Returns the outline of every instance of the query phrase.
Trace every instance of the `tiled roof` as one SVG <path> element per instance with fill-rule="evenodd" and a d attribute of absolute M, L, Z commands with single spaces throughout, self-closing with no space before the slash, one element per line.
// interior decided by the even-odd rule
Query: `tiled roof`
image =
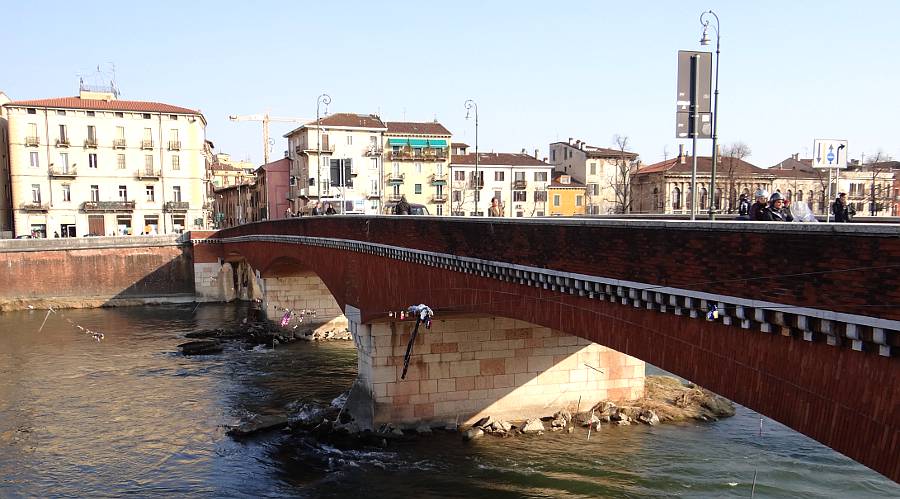
<path fill-rule="evenodd" d="M 780 177 L 805 178 L 819 178 L 824 171 L 818 171 L 810 165 L 812 160 L 797 159 L 790 157 L 769 168 L 770 171 Z"/>
<path fill-rule="evenodd" d="M 692 165 L 692 156 L 684 156 L 684 164 L 677 157 L 641 168 L 634 174 L 638 175 L 663 172 L 672 173 L 691 173 Z M 732 170 L 734 174 L 747 175 L 752 175 L 756 174 L 767 175 L 772 175 L 772 172 L 762 169 L 742 160 L 729 158 L 720 158 L 717 167 L 717 175 L 723 175 Z M 711 157 L 697 157 L 697 171 L 707 173 L 711 172 Z"/>
<path fill-rule="evenodd" d="M 414 122 L 385 122 L 387 129 L 387 133 L 392 134 L 406 134 L 429 135 L 443 135 L 448 136 L 452 133 L 438 122 L 426 122 L 422 123 Z"/>
<path fill-rule="evenodd" d="M 591 158 L 620 158 L 624 154 L 626 158 L 633 160 L 639 156 L 638 154 L 628 151 L 621 151 L 616 149 L 612 149 L 592 146 L 582 143 L 580 147 L 576 147 L 575 145 L 560 141 L 550 144 L 561 144 L 569 147 L 573 149 L 581 151 L 585 153 L 586 157 Z"/>
<path fill-rule="evenodd" d="M 527 154 L 511 153 L 478 153 L 478 165 L 495 166 L 538 166 L 549 167 L 550 165 Z M 471 154 L 459 155 L 453 155 L 451 161 L 451 165 L 475 165 L 475 153 Z"/>
<path fill-rule="evenodd" d="M 468 144 L 460 142 L 451 142 L 451 147 L 454 148 L 460 148 L 458 147 L 466 148 L 470 147 Z"/>
<path fill-rule="evenodd" d="M 341 113 L 336 113 L 325 117 L 321 117 L 318 122 L 323 126 L 336 127 L 376 128 L 377 129 L 382 129 L 386 128 L 385 123 L 377 115 L 367 114 Z M 303 126 L 315 126 L 318 121 L 312 120 Z"/>
<path fill-rule="evenodd" d="M 552 181 L 549 188 L 571 188 L 584 189 L 585 185 L 570 175 L 570 183 L 564 184 L 560 182 L 560 177 L 564 175 L 569 175 L 563 172 L 554 171 L 552 175 Z"/>
<path fill-rule="evenodd" d="M 30 107 L 40 107 L 66 109 L 75 109 L 136 112 L 148 112 L 168 114 L 186 114 L 201 115 L 199 111 L 157 102 L 134 101 L 113 99 L 109 100 L 97 99 L 83 99 L 79 97 L 63 97 L 43 99 L 7 102 L 6 106 Z"/>
<path fill-rule="evenodd" d="M 261 170 L 270 171 L 289 171 L 291 162 L 290 158 L 282 158 L 262 165 L 256 168 L 254 172 L 260 172 Z"/>

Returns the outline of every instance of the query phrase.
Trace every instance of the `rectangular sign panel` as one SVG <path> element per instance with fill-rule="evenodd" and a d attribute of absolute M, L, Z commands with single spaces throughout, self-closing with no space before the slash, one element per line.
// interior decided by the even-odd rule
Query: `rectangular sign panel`
<path fill-rule="evenodd" d="M 815 139 L 813 151 L 812 164 L 813 168 L 834 168 L 845 169 L 847 166 L 848 150 L 848 140 L 822 139 Z"/>
<path fill-rule="evenodd" d="M 711 93 L 712 81 L 712 54 L 708 52 L 686 51 L 678 51 L 678 66 L 676 108 L 676 138 L 691 138 L 694 131 L 690 113 L 692 97 L 696 99 L 697 110 L 700 114 L 697 133 L 697 138 L 711 138 L 711 111 L 712 97 Z M 693 63 L 695 55 L 697 67 L 697 78 L 696 81 Z M 691 95 L 696 91 L 696 96 Z"/>

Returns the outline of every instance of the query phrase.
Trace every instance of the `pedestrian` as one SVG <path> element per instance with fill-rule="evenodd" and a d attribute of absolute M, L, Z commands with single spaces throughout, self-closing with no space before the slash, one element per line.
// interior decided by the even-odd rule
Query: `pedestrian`
<path fill-rule="evenodd" d="M 832 212 L 835 222 L 846 223 L 850 222 L 850 213 L 847 202 L 847 194 L 841 191 L 832 206 Z"/>
<path fill-rule="evenodd" d="M 402 195 L 400 200 L 397 204 L 394 209 L 394 214 L 399 215 L 410 215 L 411 211 L 411 207 L 407 201 L 405 195 Z"/>
<path fill-rule="evenodd" d="M 749 220 L 750 209 L 751 205 L 748 198 L 746 193 L 741 193 L 739 197 L 738 206 L 738 220 Z"/>
<path fill-rule="evenodd" d="M 787 221 L 794 221 L 795 219 L 792 208 L 792 202 L 790 198 L 785 198 L 784 201 L 783 211 L 790 220 Z"/>
<path fill-rule="evenodd" d="M 325 215 L 334 215 L 337 213 L 331 204 L 331 203 L 326 202 L 325 205 Z"/>
<path fill-rule="evenodd" d="M 311 211 L 311 215 L 315 216 L 323 214 L 322 213 L 320 207 L 320 202 L 316 201 Z"/>
<path fill-rule="evenodd" d="M 491 199 L 491 205 L 488 212 L 489 217 L 504 217 L 504 210 L 499 198 L 495 197 Z"/>
<path fill-rule="evenodd" d="M 59 233 L 56 231 L 54 231 L 53 236 L 55 238 L 59 238 Z"/>
<path fill-rule="evenodd" d="M 292 218 L 293 216 L 293 214 L 291 208 L 288 206 L 285 210 L 285 218 Z"/>
<path fill-rule="evenodd" d="M 785 201 L 780 192 L 774 192 L 771 196 L 768 206 L 761 211 L 766 221 L 785 222 L 789 222 L 793 221 L 793 218 L 789 212 L 785 210 L 784 205 Z"/>
<path fill-rule="evenodd" d="M 767 191 L 763 189 L 758 189 L 755 193 L 755 201 L 748 211 L 749 219 L 753 221 L 766 221 L 765 215 L 761 212 L 766 209 L 769 198 L 769 195 Z"/>

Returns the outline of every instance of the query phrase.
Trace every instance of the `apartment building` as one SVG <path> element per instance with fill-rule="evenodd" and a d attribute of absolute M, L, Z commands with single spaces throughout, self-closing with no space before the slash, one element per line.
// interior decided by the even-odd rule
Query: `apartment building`
<path fill-rule="evenodd" d="M 450 157 L 449 153 L 451 134 L 444 126 L 435 121 L 422 123 L 414 122 L 386 122 L 387 129 L 385 133 L 384 160 L 387 166 L 384 176 L 385 194 L 386 202 L 397 202 L 404 194 L 409 203 L 418 203 L 428 206 L 429 213 L 439 215 L 450 214 L 447 207 L 449 196 L 447 188 L 450 169 L 449 165 Z"/>
<path fill-rule="evenodd" d="M 586 214 L 602 214 L 615 213 L 622 210 L 622 192 L 630 182 L 631 172 L 635 170 L 638 157 L 636 153 L 587 145 L 584 141 L 569 138 L 567 142 L 550 143 L 550 164 L 557 170 L 585 184 L 585 206 Z"/>
<path fill-rule="evenodd" d="M 31 234 L 39 237 L 155 233 L 176 233 L 193 228 L 202 228 L 205 222 L 205 163 L 204 152 L 206 119 L 199 111 L 156 102 L 119 100 L 113 87 L 99 91 L 82 87 L 79 96 L 6 102 L 3 107 L 8 123 L 10 172 L 0 182 L 8 183 L 13 223 L 16 235 Z"/>
<path fill-rule="evenodd" d="M 585 188 L 584 184 L 575 179 L 570 175 L 558 171 L 552 173 L 552 183 L 548 186 L 549 202 L 547 215 L 554 216 L 576 216 L 585 214 Z"/>
<path fill-rule="evenodd" d="M 548 212 L 548 186 L 551 180 L 552 166 L 528 154 L 504 153 L 478 153 L 476 165 L 476 154 L 455 155 L 450 160 L 450 206 L 451 214 L 455 216 L 486 216 L 492 198 L 498 198 L 504 207 L 504 217 L 520 217 L 543 216 Z"/>
<path fill-rule="evenodd" d="M 0 92 L 0 179 L 5 179 L 9 179 L 9 157 L 8 122 L 6 115 L 6 111 L 3 105 L 11 101 L 4 92 Z M 0 238 L 9 238 L 13 237 L 13 228 L 11 204 L 11 187 L 9 182 L 4 182 L 0 180 Z"/>

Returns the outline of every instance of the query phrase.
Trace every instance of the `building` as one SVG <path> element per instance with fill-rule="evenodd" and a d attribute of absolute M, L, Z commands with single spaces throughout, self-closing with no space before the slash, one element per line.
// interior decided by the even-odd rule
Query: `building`
<path fill-rule="evenodd" d="M 384 177 L 386 202 L 398 202 L 403 195 L 411 203 L 419 203 L 429 207 L 429 213 L 438 215 L 449 214 L 447 206 L 449 197 L 448 188 L 451 132 L 436 121 L 423 123 L 411 122 L 386 122 L 384 150 L 384 161 L 387 166 Z"/>
<path fill-rule="evenodd" d="M 217 153 L 212 155 L 212 160 L 209 166 L 209 180 L 213 187 L 217 188 L 246 183 L 253 180 L 255 176 L 256 167 L 251 161 L 240 161 L 232 160 L 229 154 L 223 153 Z"/>
<path fill-rule="evenodd" d="M 585 214 L 585 185 L 572 177 L 573 176 L 558 171 L 552 173 L 552 183 L 548 186 L 549 202 L 547 214 L 551 216 L 576 216 Z"/>
<path fill-rule="evenodd" d="M 504 217 L 521 217 L 544 216 L 548 210 L 548 189 L 552 167 L 547 163 L 527 154 L 503 153 L 479 153 L 476 167 L 475 154 L 453 156 L 450 163 L 451 187 L 450 210 L 453 216 L 485 216 L 493 198 L 498 198 L 504 208 Z"/>
<path fill-rule="evenodd" d="M 177 233 L 189 228 L 202 228 L 204 224 L 205 176 L 204 142 L 206 121 L 199 111 L 163 103 L 119 100 L 113 87 L 94 92 L 82 86 L 79 96 L 7 102 L 3 107 L 8 123 L 10 173 L 0 181 L 7 183 L 11 198 L 12 216 L 16 234 L 53 235 L 72 237 L 93 234 Z"/>
<path fill-rule="evenodd" d="M 804 202 L 814 214 L 825 215 L 830 209 L 832 199 L 828 198 L 828 190 L 829 174 L 828 170 L 813 168 L 811 159 L 801 159 L 797 153 L 767 169 L 774 177 L 771 192 L 779 192 L 793 203 Z M 831 198 L 837 197 L 838 188 L 836 182 L 832 189 Z"/>
<path fill-rule="evenodd" d="M 13 237 L 13 229 L 11 191 L 11 186 L 9 182 L 9 146 L 8 123 L 6 116 L 6 111 L 3 105 L 11 101 L 4 92 L 0 92 L 0 179 L 5 179 L 0 181 L 0 238 L 9 238 Z"/>
<path fill-rule="evenodd" d="M 291 162 L 289 158 L 284 158 L 260 166 L 255 172 L 256 182 L 252 184 L 250 205 L 253 209 L 252 221 L 286 218 L 293 215 L 292 206 L 290 202 L 290 172 Z"/>
<path fill-rule="evenodd" d="M 682 149 L 677 157 L 640 168 L 631 178 L 630 187 L 633 201 L 632 212 L 654 214 L 690 214 L 692 198 L 691 193 L 692 157 L 685 154 Z M 771 192 L 776 177 L 774 173 L 756 166 L 737 158 L 721 158 L 717 169 L 716 188 L 713 198 L 717 212 L 732 212 L 737 209 L 737 200 L 741 193 L 749 195 L 761 188 Z M 710 196 L 709 189 L 711 173 L 711 157 L 697 157 L 698 214 L 709 210 Z"/>
<path fill-rule="evenodd" d="M 288 139 L 289 153 L 292 162 L 290 175 L 297 179 L 291 191 L 294 213 L 309 213 L 313 202 L 330 203 L 338 213 L 360 213 L 375 214 L 380 212 L 382 204 L 383 181 L 383 142 L 387 126 L 378 116 L 367 114 L 336 113 L 305 124 L 284 135 Z"/>
<path fill-rule="evenodd" d="M 627 195 L 631 177 L 639 167 L 638 154 L 632 152 L 591 146 L 580 140 L 569 138 L 567 142 L 555 142 L 550 144 L 550 154 L 549 161 L 554 169 L 570 176 L 585 185 L 586 214 L 602 214 L 628 212 L 633 209 Z"/>

